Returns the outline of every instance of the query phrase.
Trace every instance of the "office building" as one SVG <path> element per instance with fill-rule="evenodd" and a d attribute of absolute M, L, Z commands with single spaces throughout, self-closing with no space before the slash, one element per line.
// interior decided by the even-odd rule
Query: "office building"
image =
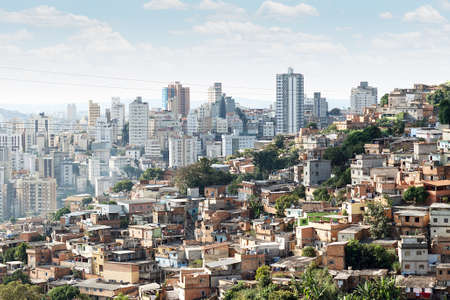
<path fill-rule="evenodd" d="M 377 104 L 377 88 L 369 86 L 367 82 L 361 82 L 359 86 L 355 88 L 352 88 L 351 93 L 351 110 L 356 113 L 362 113 L 365 107 L 368 107 Z"/>
<path fill-rule="evenodd" d="M 190 92 L 189 87 L 183 87 L 180 82 L 176 82 L 168 85 L 168 87 L 163 89 L 163 106 L 164 110 L 172 111 L 177 115 L 185 116 L 189 113 L 190 107 Z"/>
<path fill-rule="evenodd" d="M 97 103 L 95 103 L 91 100 L 89 100 L 88 113 L 88 125 L 89 133 L 90 137 L 93 137 L 95 134 L 95 127 L 97 119 L 98 118 L 100 117 L 101 113 L 101 109 L 99 104 Z"/>
<path fill-rule="evenodd" d="M 118 128 L 119 132 L 123 127 L 125 123 L 125 106 L 124 104 L 120 102 L 120 98 L 116 97 L 113 97 L 111 101 L 111 120 L 117 120 Z"/>
<path fill-rule="evenodd" d="M 214 103 L 218 102 L 221 98 L 222 94 L 222 83 L 215 82 L 212 86 L 208 88 L 208 103 Z"/>
<path fill-rule="evenodd" d="M 326 100 L 326 98 L 322 97 L 320 92 L 315 92 L 314 95 L 313 115 L 316 120 L 317 120 L 317 124 L 319 128 L 324 128 L 328 126 L 328 104 Z"/>
<path fill-rule="evenodd" d="M 149 110 L 148 103 L 142 101 L 142 97 L 137 97 L 133 102 L 129 104 L 129 144 L 137 146 L 144 146 L 146 142 L 148 134 L 148 128 Z"/>
<path fill-rule="evenodd" d="M 276 133 L 281 134 L 285 133 L 290 134 L 296 134 L 304 124 L 303 112 L 304 98 L 304 78 L 302 74 L 298 73 L 294 73 L 293 69 L 289 67 L 288 73 L 282 74 L 277 74 L 276 79 Z"/>

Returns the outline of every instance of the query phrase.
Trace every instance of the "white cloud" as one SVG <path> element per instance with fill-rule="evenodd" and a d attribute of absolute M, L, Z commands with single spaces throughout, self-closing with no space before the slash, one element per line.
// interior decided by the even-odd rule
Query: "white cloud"
<path fill-rule="evenodd" d="M 405 13 L 404 17 L 403 18 L 404 21 L 412 22 L 427 23 L 433 23 L 437 24 L 440 23 L 444 23 L 446 22 L 446 18 L 442 16 L 439 12 L 430 5 L 424 5 L 419 7 L 415 10 L 410 12 Z"/>
<path fill-rule="evenodd" d="M 28 40 L 32 38 L 32 34 L 28 31 L 25 29 L 23 29 L 18 31 L 10 33 L 0 34 L 0 41 L 3 43 L 9 43 L 21 41 Z"/>
<path fill-rule="evenodd" d="M 352 30 L 352 27 L 350 26 L 345 26 L 339 27 L 340 26 L 336 27 L 336 31 L 347 31 Z"/>
<path fill-rule="evenodd" d="M 259 8 L 257 13 L 261 15 L 265 15 L 273 17 L 294 17 L 302 15 L 318 16 L 319 14 L 316 8 L 310 5 L 303 3 L 293 6 L 286 5 L 275 1 L 268 0 L 263 2 Z"/>
<path fill-rule="evenodd" d="M 186 4 L 179 0 L 152 0 L 144 4 L 144 8 L 150 10 L 163 10 L 174 9 L 179 10 L 188 8 Z"/>
<path fill-rule="evenodd" d="M 441 5 L 444 9 L 449 10 L 450 10 L 450 0 L 441 0 Z"/>
<path fill-rule="evenodd" d="M 243 13 L 247 12 L 244 9 L 233 4 L 229 3 L 219 0 L 213 1 L 215 0 L 203 0 L 199 3 L 198 8 L 202 10 L 212 10 L 224 12 Z"/>
<path fill-rule="evenodd" d="M 393 17 L 392 13 L 388 11 L 384 12 L 383 12 L 379 14 L 379 17 L 382 19 L 392 19 Z"/>
<path fill-rule="evenodd" d="M 104 24 L 97 20 L 89 18 L 85 16 L 62 12 L 51 6 L 42 5 L 32 8 L 13 12 L 0 9 L 0 22 L 32 25 L 36 26 L 59 27 L 75 27 L 94 26 Z"/>

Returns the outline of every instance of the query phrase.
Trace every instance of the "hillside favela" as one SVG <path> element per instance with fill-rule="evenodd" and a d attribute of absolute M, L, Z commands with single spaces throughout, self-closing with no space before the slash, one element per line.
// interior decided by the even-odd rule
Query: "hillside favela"
<path fill-rule="evenodd" d="M 0 300 L 296 300 L 357 300 L 450 299 L 450 0 L 313 1 L 289 0 L 259 1 L 208 0 L 58 1 L 25 0 L 0 2 L 0 278 Z"/>

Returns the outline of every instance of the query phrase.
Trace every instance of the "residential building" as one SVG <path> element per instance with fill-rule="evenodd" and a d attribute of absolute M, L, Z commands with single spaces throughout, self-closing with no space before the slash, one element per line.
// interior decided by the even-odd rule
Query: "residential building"
<path fill-rule="evenodd" d="M 95 103 L 91 100 L 89 100 L 88 111 L 88 123 L 89 133 L 92 138 L 95 133 L 95 127 L 97 119 L 98 118 L 100 117 L 101 113 L 101 109 L 99 104 L 97 103 Z"/>
<path fill-rule="evenodd" d="M 317 160 L 310 160 L 306 161 L 306 165 L 304 166 L 303 173 L 303 186 L 316 186 L 321 184 L 330 178 L 331 174 L 331 160 L 321 160 L 315 159 Z"/>
<path fill-rule="evenodd" d="M 118 127 L 119 131 L 121 131 L 125 123 L 125 105 L 120 102 L 120 98 L 118 97 L 113 97 L 111 100 L 111 121 L 116 120 L 117 120 Z"/>
<path fill-rule="evenodd" d="M 129 144 L 137 146 L 144 146 L 146 142 L 148 135 L 148 130 L 149 108 L 147 102 L 143 102 L 141 97 L 137 97 L 134 101 L 129 104 Z"/>
<path fill-rule="evenodd" d="M 367 82 L 360 82 L 359 86 L 355 88 L 352 88 L 351 93 L 351 110 L 356 113 L 362 113 L 364 110 L 364 108 L 374 105 L 377 105 L 377 88 L 369 86 Z"/>
<path fill-rule="evenodd" d="M 212 85 L 212 86 L 208 88 L 208 103 L 215 103 L 219 101 L 222 95 L 222 83 L 217 82 Z"/>
<path fill-rule="evenodd" d="M 293 69 L 289 67 L 288 73 L 282 74 L 277 74 L 276 79 L 276 133 L 281 134 L 285 133 L 292 134 L 296 134 L 304 125 L 303 107 L 304 105 L 304 78 L 302 74 L 298 73 L 294 73 Z"/>
<path fill-rule="evenodd" d="M 163 89 L 163 107 L 165 110 L 172 111 L 176 116 L 180 115 L 185 116 L 189 113 L 190 109 L 190 91 L 189 87 L 183 87 L 180 82 L 176 82 L 168 85 L 168 87 Z"/>
<path fill-rule="evenodd" d="M 169 167 L 173 168 L 174 167 L 184 167 L 197 162 L 199 143 L 197 139 L 198 138 L 185 136 L 183 137 L 171 137 L 169 140 Z"/>
<path fill-rule="evenodd" d="M 402 236 L 400 244 L 399 242 L 398 253 L 399 260 L 401 267 L 401 273 L 405 275 L 424 275 L 429 272 L 428 255 L 428 247 L 425 236 Z"/>

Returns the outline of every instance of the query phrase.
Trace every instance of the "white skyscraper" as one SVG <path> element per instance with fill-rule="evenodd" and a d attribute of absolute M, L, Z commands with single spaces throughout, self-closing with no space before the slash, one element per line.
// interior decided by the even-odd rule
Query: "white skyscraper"
<path fill-rule="evenodd" d="M 123 128 L 125 121 L 125 105 L 120 102 L 120 98 L 116 97 L 113 97 L 111 101 L 111 120 L 118 120 L 118 126 L 119 132 Z"/>
<path fill-rule="evenodd" d="M 292 68 L 288 68 L 288 73 L 282 74 L 277 74 L 276 79 L 276 134 L 286 133 L 293 134 L 297 133 L 304 124 L 303 114 L 304 96 L 304 78 L 302 74 L 298 73 L 294 73 Z"/>
<path fill-rule="evenodd" d="M 129 104 L 129 145 L 145 146 L 148 134 L 148 128 L 149 110 L 148 103 L 142 101 L 142 97 L 137 97 L 133 102 Z"/>
<path fill-rule="evenodd" d="M 197 138 L 184 136 L 185 137 L 171 137 L 169 140 L 169 167 L 184 167 L 197 162 L 199 143 Z"/>
<path fill-rule="evenodd" d="M 72 103 L 67 105 L 67 120 L 72 121 L 76 120 L 77 116 L 77 113 L 76 104 Z"/>
<path fill-rule="evenodd" d="M 208 103 L 214 103 L 220 100 L 222 95 L 222 85 L 223 84 L 215 82 L 214 85 L 208 88 Z"/>
<path fill-rule="evenodd" d="M 377 88 L 368 86 L 368 82 L 361 82 L 359 86 L 355 88 L 352 88 L 351 93 L 351 111 L 358 113 L 362 113 L 365 107 L 368 107 L 377 104 Z"/>

